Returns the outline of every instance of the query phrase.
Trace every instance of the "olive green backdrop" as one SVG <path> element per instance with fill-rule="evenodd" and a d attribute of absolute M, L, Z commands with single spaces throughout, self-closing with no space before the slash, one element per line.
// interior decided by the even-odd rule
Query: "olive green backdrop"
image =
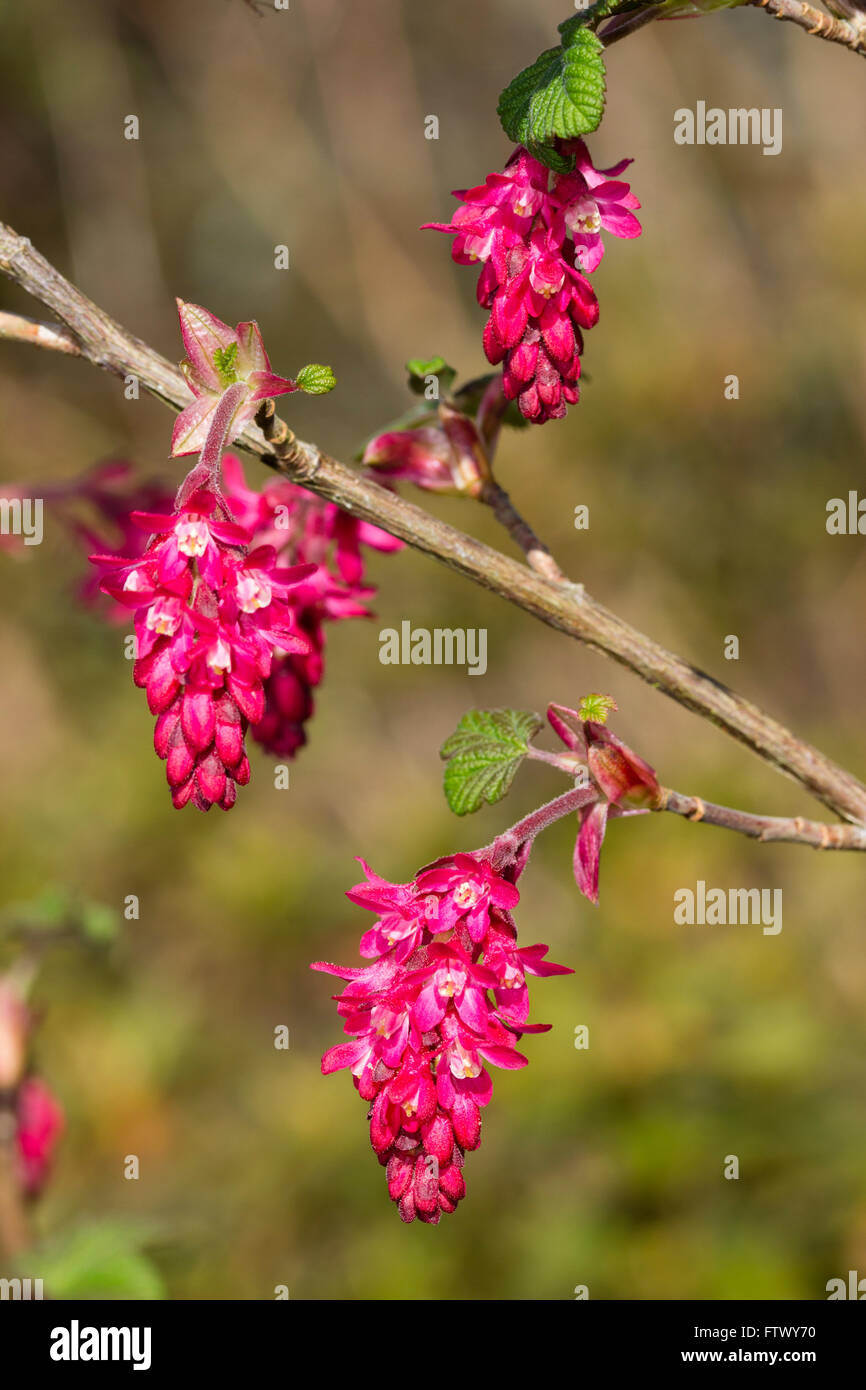
<path fill-rule="evenodd" d="M 333 627 L 310 743 L 292 767 L 290 790 L 274 791 L 272 764 L 254 748 L 253 780 L 230 815 L 172 812 L 145 702 L 122 655 L 122 631 L 96 622 L 74 600 L 84 559 L 50 518 L 44 546 L 0 558 L 0 882 L 5 900 L 27 899 L 54 882 L 116 907 L 136 893 L 142 910 L 107 957 L 60 949 L 41 980 L 38 1062 L 68 1111 L 55 1179 L 35 1218 L 45 1235 L 97 1218 L 143 1220 L 170 1298 L 270 1298 L 281 1283 L 297 1298 L 570 1298 L 579 1283 L 595 1298 L 823 1298 L 827 1279 L 866 1267 L 864 870 L 860 859 L 752 843 L 667 816 L 614 824 L 604 848 L 599 909 L 578 897 L 570 873 L 572 828 L 558 825 L 536 849 L 518 914 L 525 943 L 543 939 L 575 975 L 533 984 L 533 1015 L 555 1029 L 525 1040 L 529 1069 L 497 1074 L 481 1149 L 467 1160 L 467 1201 L 437 1228 L 401 1226 L 368 1143 L 363 1106 L 345 1073 L 321 1079 L 319 1055 L 340 1036 L 328 979 L 306 969 L 315 957 L 353 964 L 369 916 L 343 899 L 362 855 L 395 880 L 441 853 L 482 844 L 560 785 L 543 766 L 524 769 L 508 802 L 459 823 L 443 803 L 437 747 L 471 705 L 535 708 L 603 689 L 620 701 L 614 727 L 678 789 L 766 813 L 821 813 L 795 786 L 631 675 L 411 552 L 372 559 L 376 619 Z M 826 535 L 825 502 L 861 485 L 866 419 L 864 88 L 862 62 L 748 10 L 655 26 L 610 50 L 608 113 L 590 148 L 601 166 L 629 154 L 645 232 L 637 243 L 611 240 L 596 279 L 602 319 L 587 337 L 585 398 L 564 422 L 506 437 L 499 475 L 575 578 L 641 628 L 755 699 L 856 772 L 864 773 L 864 540 Z M 0 213 L 127 326 L 175 359 L 181 355 L 172 296 L 199 301 L 227 320 L 258 318 L 277 372 L 330 361 L 340 381 L 332 397 L 289 402 L 291 425 L 342 458 L 406 404 L 403 361 L 439 352 L 470 376 L 484 367 L 473 272 L 451 264 L 447 239 L 417 228 L 451 213 L 450 189 L 477 183 L 509 153 L 494 112 L 501 85 L 551 43 L 566 0 L 300 1 L 259 18 L 239 0 L 152 0 L 144 7 L 99 0 L 0 2 Z M 78 362 L 0 342 L 0 475 L 4 481 L 65 479 L 106 455 L 122 455 L 174 483 L 181 467 L 167 461 L 171 416 L 154 401 L 125 402 L 117 382 Z M 378 630 L 402 622 L 489 629 L 488 674 L 379 664 Z M 676 146 L 673 111 L 696 104 L 784 108 L 784 151 Z M 672 894 L 701 878 L 711 886 L 782 888 L 784 928 L 675 926 Z M 468 503 L 431 501 L 438 514 L 507 548 L 489 517 Z M 1 284 L 1 306 L 33 311 L 21 294 Z M 740 636 L 740 661 L 723 660 L 725 635 Z M 275 245 L 289 245 L 291 270 L 273 270 Z M 123 140 L 125 115 L 140 116 L 140 140 Z M 123 1180 L 125 1155 L 140 1156 L 140 1180 Z M 723 398 L 726 374 L 739 375 L 740 400 Z M 288 1053 L 272 1046 L 277 1024 L 291 1029 Z M 573 529 L 576 505 L 589 505 L 589 531 Z M 722 1176 L 727 1154 L 740 1157 L 739 1181 Z M 423 138 L 428 114 L 440 118 L 439 141 Z M 588 1051 L 573 1045 L 580 1024 L 591 1030 Z"/>

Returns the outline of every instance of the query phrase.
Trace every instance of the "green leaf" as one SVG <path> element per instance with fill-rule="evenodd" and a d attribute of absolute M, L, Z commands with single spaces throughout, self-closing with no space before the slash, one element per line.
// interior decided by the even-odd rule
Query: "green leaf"
<path fill-rule="evenodd" d="M 225 348 L 218 348 L 214 353 L 213 361 L 225 388 L 238 381 L 236 366 L 239 348 L 235 341 Z"/>
<path fill-rule="evenodd" d="M 433 376 L 437 378 L 441 395 L 446 395 L 457 375 L 456 369 L 452 367 L 439 355 L 430 359 L 413 358 L 406 363 L 406 369 L 409 375 L 409 387 L 415 394 L 424 395 L 427 384 L 427 378 Z"/>
<path fill-rule="evenodd" d="M 85 902 L 81 909 L 81 929 L 86 938 L 97 944 L 104 944 L 117 939 L 119 928 L 119 921 L 117 912 L 106 905 L 94 902 Z"/>
<path fill-rule="evenodd" d="M 601 724 L 606 724 L 610 712 L 618 712 L 618 705 L 612 697 L 597 693 L 593 693 L 583 697 L 580 702 L 578 712 L 581 721 L 595 722 Z"/>
<path fill-rule="evenodd" d="M 563 48 L 559 45 L 543 52 L 533 64 L 519 73 L 499 96 L 498 114 L 505 133 L 515 143 L 523 143 L 524 125 L 527 118 L 532 97 L 547 84 L 561 74 Z"/>
<path fill-rule="evenodd" d="M 336 377 L 331 367 L 319 364 L 307 364 L 298 374 L 296 380 L 300 389 L 309 394 L 318 395 L 327 394 L 336 386 Z"/>
<path fill-rule="evenodd" d="M 500 97 L 498 112 L 505 132 L 515 143 L 525 145 L 535 157 L 559 171 L 569 168 L 573 162 L 552 146 L 556 139 L 574 139 L 596 129 L 603 115 L 605 96 L 605 72 L 602 43 L 593 31 L 580 27 L 564 33 L 562 44 L 545 52 L 511 82 Z"/>
<path fill-rule="evenodd" d="M 506 709 L 469 711 L 460 721 L 456 730 L 442 746 L 440 756 L 447 761 L 444 776 L 445 795 L 451 810 L 460 817 L 478 810 L 485 801 L 493 805 L 508 792 L 518 767 L 528 751 L 530 743 L 544 723 L 536 713 Z"/>

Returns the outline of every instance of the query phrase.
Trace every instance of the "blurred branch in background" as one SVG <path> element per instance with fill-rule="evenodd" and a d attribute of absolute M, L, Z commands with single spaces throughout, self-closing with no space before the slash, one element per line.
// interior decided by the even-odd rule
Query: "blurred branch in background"
<path fill-rule="evenodd" d="M 305 487 L 392 534 L 556 628 L 608 654 L 689 709 L 726 731 L 798 782 L 842 818 L 861 826 L 866 820 L 866 786 L 732 690 L 655 643 L 590 597 L 580 585 L 551 581 L 442 522 L 324 454 L 315 446 L 298 441 L 283 423 L 272 416 L 269 431 L 284 442 L 270 446 L 259 428 L 248 428 L 239 439 L 240 445 Z M 0 271 L 55 312 L 80 343 L 82 356 L 116 375 L 136 377 L 148 391 L 177 408 L 188 404 L 189 392 L 179 372 L 138 338 L 134 337 L 78 291 L 21 236 L 0 223 Z M 855 834 L 849 847 L 861 847 Z"/>

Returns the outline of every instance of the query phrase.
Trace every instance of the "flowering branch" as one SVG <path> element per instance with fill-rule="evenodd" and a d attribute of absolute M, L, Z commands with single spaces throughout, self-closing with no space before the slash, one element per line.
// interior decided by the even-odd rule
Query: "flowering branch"
<path fill-rule="evenodd" d="M 236 443 L 299 484 L 360 519 L 371 522 L 551 626 L 612 657 L 658 689 L 741 742 L 790 777 L 845 820 L 866 825 L 866 786 L 749 701 L 650 639 L 589 595 L 582 585 L 552 581 L 443 522 L 364 475 L 323 454 L 317 446 L 298 440 L 274 414 L 269 421 L 270 442 L 256 425 L 248 424 Z M 187 407 L 191 397 L 179 371 L 146 344 L 128 332 L 63 277 L 26 239 L 0 222 L 0 270 L 58 316 L 79 342 L 83 358 L 121 378 L 135 377 L 148 392 L 177 409 Z"/>

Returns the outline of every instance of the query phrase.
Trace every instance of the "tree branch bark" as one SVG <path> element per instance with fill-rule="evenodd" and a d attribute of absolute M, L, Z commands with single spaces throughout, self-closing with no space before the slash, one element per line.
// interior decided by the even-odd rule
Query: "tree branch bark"
<path fill-rule="evenodd" d="M 866 785 L 756 706 L 679 656 L 663 648 L 590 596 L 580 584 L 552 581 L 447 524 L 320 451 L 316 445 L 299 441 L 275 415 L 269 422 L 270 442 L 256 425 L 248 427 L 236 443 L 294 481 L 345 510 L 384 529 L 552 627 L 612 657 L 659 690 L 735 738 L 795 781 L 843 819 L 866 825 Z M 0 222 L 0 270 L 49 309 L 77 338 L 83 358 L 122 378 L 135 377 L 148 392 L 177 409 L 192 399 L 179 371 L 83 295 L 40 255 L 28 240 Z"/>
<path fill-rule="evenodd" d="M 748 4 L 764 9 L 775 18 L 793 23 L 811 35 L 846 47 L 866 58 L 866 15 L 861 23 L 836 18 L 801 0 L 745 0 Z"/>
<path fill-rule="evenodd" d="M 707 802 L 698 797 L 688 796 L 669 789 L 662 789 L 663 798 L 659 804 L 652 807 L 652 811 L 668 811 L 686 818 L 694 823 L 702 822 L 713 826 L 726 828 L 762 842 L 788 842 L 809 845 L 817 849 L 866 851 L 866 827 L 850 824 L 829 824 L 807 820 L 800 817 L 789 818 L 760 816 Z"/>

